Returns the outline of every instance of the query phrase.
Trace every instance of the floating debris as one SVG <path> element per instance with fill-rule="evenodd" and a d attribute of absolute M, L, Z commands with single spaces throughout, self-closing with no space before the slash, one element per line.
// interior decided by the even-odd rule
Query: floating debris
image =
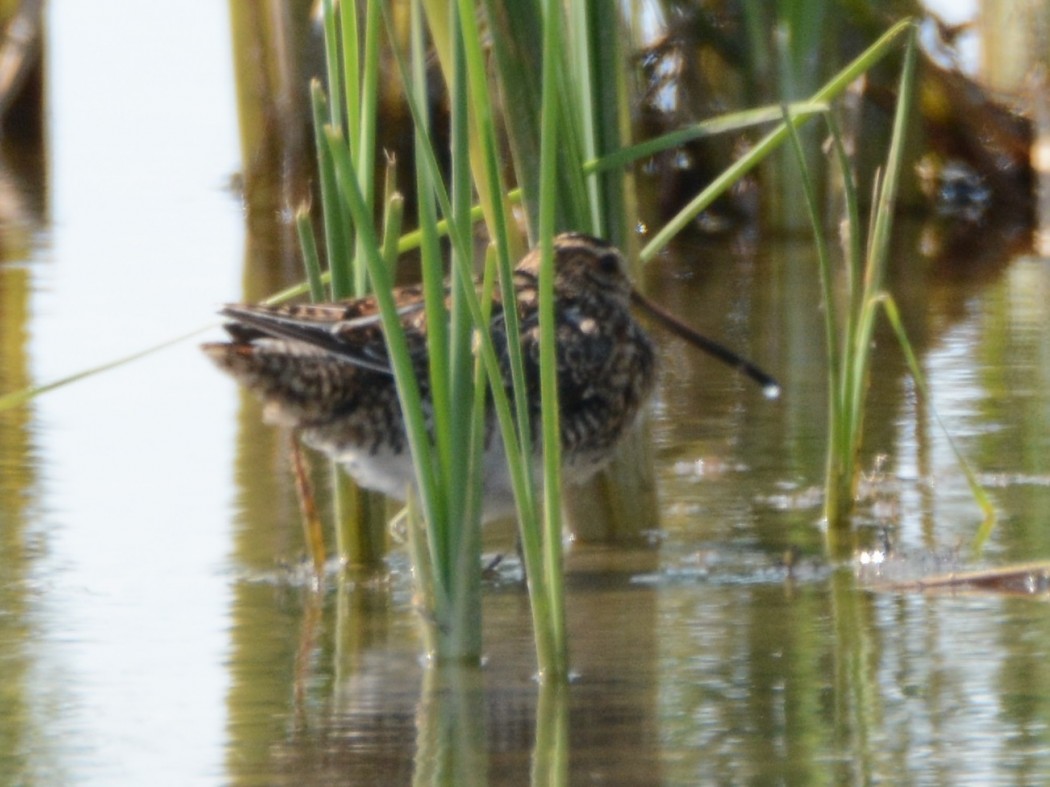
<path fill-rule="evenodd" d="M 1001 567 L 966 571 L 950 571 L 904 581 L 873 581 L 872 587 L 882 590 L 931 592 L 958 594 L 988 593 L 1015 596 L 1036 596 L 1050 600 L 1050 561 L 1043 561 L 1010 565 Z"/>

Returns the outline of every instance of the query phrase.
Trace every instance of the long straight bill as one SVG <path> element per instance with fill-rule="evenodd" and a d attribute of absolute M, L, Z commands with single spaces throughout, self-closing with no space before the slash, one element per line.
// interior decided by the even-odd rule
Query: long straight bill
<path fill-rule="evenodd" d="M 632 288 L 631 295 L 632 302 L 651 318 L 661 326 L 749 377 L 761 386 L 763 394 L 770 399 L 778 398 L 781 390 L 779 383 L 771 376 L 752 362 L 713 340 L 709 339 L 664 310 L 636 290 Z"/>

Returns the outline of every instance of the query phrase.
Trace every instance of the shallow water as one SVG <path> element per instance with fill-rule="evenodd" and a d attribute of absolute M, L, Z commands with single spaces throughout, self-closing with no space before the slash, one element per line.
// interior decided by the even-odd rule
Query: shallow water
<path fill-rule="evenodd" d="M 527 600 L 509 556 L 485 590 L 486 661 L 481 669 L 424 670 L 405 556 L 395 548 L 384 583 L 332 582 L 318 593 L 295 570 L 303 549 L 282 437 L 260 423 L 258 408 L 211 368 L 190 341 L 113 372 L 55 391 L 0 420 L 0 784 L 527 783 L 531 778 L 612 784 L 791 782 L 1041 783 L 1050 780 L 1050 629 L 1045 597 L 887 592 L 825 562 L 819 512 L 825 410 L 821 332 L 812 248 L 780 240 L 687 247 L 653 264 L 648 285 L 666 306 L 760 362 L 781 379 L 785 396 L 773 404 L 747 383 L 669 338 L 661 339 L 662 379 L 653 417 L 663 520 L 648 550 L 574 546 L 568 552 L 573 682 L 561 696 L 536 686 Z M 50 19 L 50 127 L 45 166 L 23 166 L 41 152 L 5 150 L 0 373 L 3 391 L 59 377 L 211 323 L 215 304 L 240 297 L 242 269 L 266 264 L 258 238 L 245 238 L 243 208 L 226 184 L 239 165 L 224 11 L 204 3 L 189 20 L 142 4 L 110 3 L 126 25 L 160 23 L 170 32 L 145 51 L 125 53 L 130 36 L 88 26 L 77 3 L 55 2 Z M 927 259 L 916 250 L 925 239 L 902 225 L 895 255 L 894 287 L 933 394 L 919 398 L 888 332 L 879 333 L 865 456 L 873 492 L 858 509 L 858 545 L 877 557 L 887 544 L 917 573 L 969 565 L 968 546 L 982 520 L 933 410 L 990 489 L 1001 518 L 982 557 L 986 564 L 1050 558 L 1050 261 L 989 251 L 977 259 Z M 164 68 L 192 38 L 199 54 L 176 75 Z M 150 134 L 129 140 L 126 113 L 133 110 Z M 488 533 L 489 552 L 510 549 L 511 533 Z"/>

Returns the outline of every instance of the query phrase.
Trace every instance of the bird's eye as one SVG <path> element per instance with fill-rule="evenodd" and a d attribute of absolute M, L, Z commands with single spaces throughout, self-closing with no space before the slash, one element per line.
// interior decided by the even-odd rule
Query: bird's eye
<path fill-rule="evenodd" d="M 614 275 L 620 272 L 620 264 L 618 256 L 614 253 L 606 253 L 601 256 L 598 261 L 599 270 L 604 274 L 609 275 Z"/>

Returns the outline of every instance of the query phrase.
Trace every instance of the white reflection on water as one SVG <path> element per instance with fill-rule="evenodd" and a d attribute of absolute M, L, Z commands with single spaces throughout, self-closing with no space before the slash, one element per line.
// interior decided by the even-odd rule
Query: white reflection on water
<path fill-rule="evenodd" d="M 45 750 L 28 751 L 30 774 L 72 774 L 77 783 L 134 784 L 196 784 L 223 771 L 228 587 L 226 569 L 234 397 L 231 390 L 199 358 L 193 341 L 129 367 L 45 396 L 35 404 L 38 449 L 43 461 L 42 528 L 47 555 L 35 567 L 42 600 L 34 627 L 35 649 L 49 654 L 34 666 L 27 698 L 40 729 L 51 732 Z M 224 185 L 239 166 L 228 17 L 225 3 L 160 4 L 113 0 L 91 3 L 62 0 L 50 4 L 47 31 L 51 229 L 36 259 L 30 330 L 33 379 L 47 381 L 123 355 L 213 321 L 214 305 L 236 294 L 244 234 L 240 206 Z"/>

